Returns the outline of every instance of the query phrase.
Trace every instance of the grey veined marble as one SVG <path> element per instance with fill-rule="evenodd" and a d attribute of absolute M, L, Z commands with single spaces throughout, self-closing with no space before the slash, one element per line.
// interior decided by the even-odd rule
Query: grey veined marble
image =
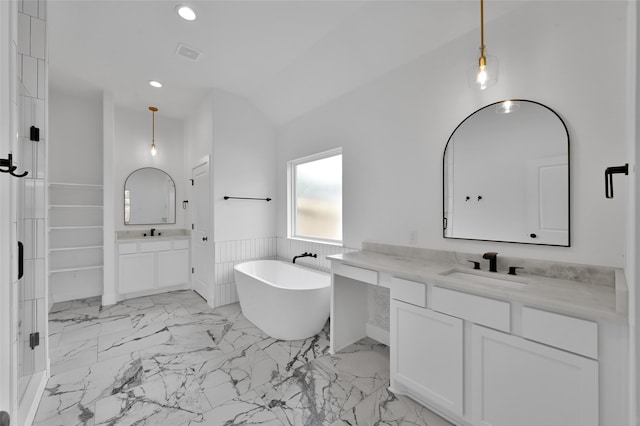
<path fill-rule="evenodd" d="M 129 300 L 104 308 L 96 298 L 54 305 L 50 314 L 52 376 L 48 382 L 34 424 L 52 426 L 142 425 L 167 426 L 198 425 L 225 426 L 244 425 L 324 425 L 328 426 L 357 425 L 416 425 L 443 426 L 449 423 L 408 398 L 391 394 L 387 389 L 389 382 L 389 353 L 387 347 L 369 339 L 364 339 L 333 356 L 329 355 L 328 325 L 317 335 L 301 341 L 279 341 L 266 336 L 242 315 L 239 305 L 234 304 L 212 309 L 192 291 L 181 291 Z"/>

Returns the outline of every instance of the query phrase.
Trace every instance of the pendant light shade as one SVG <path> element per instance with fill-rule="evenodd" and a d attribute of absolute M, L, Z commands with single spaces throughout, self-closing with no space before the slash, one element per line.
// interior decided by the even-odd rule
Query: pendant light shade
<path fill-rule="evenodd" d="M 155 112 L 159 110 L 155 107 L 151 106 L 150 105 L 149 110 L 152 111 L 152 138 L 151 151 L 150 151 L 152 156 L 156 156 L 157 152 L 157 149 L 155 143 Z"/>
<path fill-rule="evenodd" d="M 498 59 L 494 56 L 486 55 L 486 47 L 484 43 L 484 0 L 480 0 L 481 40 L 479 58 L 473 61 L 468 71 L 468 82 L 470 87 L 483 90 L 496 84 L 498 76 L 499 64 Z"/>

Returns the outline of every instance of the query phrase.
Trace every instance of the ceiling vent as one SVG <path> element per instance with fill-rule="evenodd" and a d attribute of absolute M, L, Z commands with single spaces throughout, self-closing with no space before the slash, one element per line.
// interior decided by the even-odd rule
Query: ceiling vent
<path fill-rule="evenodd" d="M 193 48 L 187 46 L 181 43 L 179 43 L 176 50 L 176 54 L 183 56 L 191 60 L 197 61 L 199 58 L 201 54 L 201 52 Z"/>

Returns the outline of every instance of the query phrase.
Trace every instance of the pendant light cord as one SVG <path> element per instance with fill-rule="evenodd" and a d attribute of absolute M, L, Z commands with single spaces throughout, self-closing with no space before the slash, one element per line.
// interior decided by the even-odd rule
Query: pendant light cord
<path fill-rule="evenodd" d="M 479 60 L 479 66 L 483 66 L 486 65 L 485 51 L 484 34 L 484 0 L 480 0 L 480 6 L 481 28 L 481 43 L 480 50 L 481 54 Z"/>

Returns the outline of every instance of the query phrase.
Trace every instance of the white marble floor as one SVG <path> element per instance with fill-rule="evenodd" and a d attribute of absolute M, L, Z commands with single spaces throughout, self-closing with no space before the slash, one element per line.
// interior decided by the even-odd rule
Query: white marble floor
<path fill-rule="evenodd" d="M 305 340 L 286 342 L 269 338 L 242 316 L 238 303 L 212 309 L 196 294 L 189 290 L 132 299 L 107 307 L 101 307 L 99 297 L 55 304 L 50 314 L 51 376 L 36 415 L 35 425 L 67 426 L 80 425 L 262 425 L 410 425 L 449 426 L 448 422 L 407 398 L 388 393 L 389 365 L 388 348 L 367 338 L 331 357 L 328 353 L 328 326 L 318 335 Z"/>

